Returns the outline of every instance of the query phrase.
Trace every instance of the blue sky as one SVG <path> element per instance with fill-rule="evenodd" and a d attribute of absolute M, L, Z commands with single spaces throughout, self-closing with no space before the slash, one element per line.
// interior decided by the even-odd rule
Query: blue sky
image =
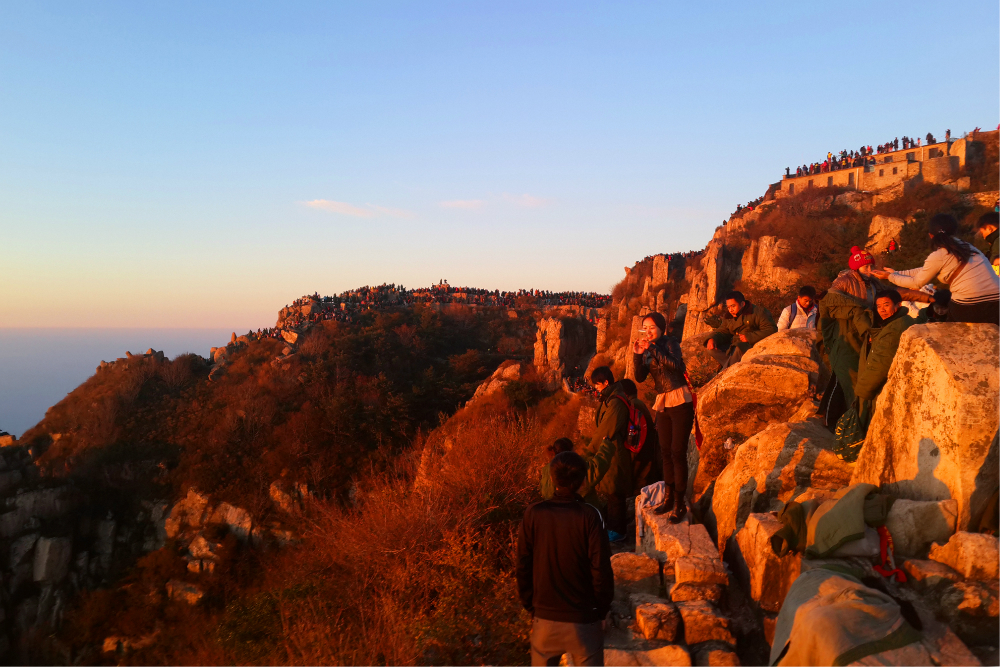
<path fill-rule="evenodd" d="M 451 283 L 505 289 L 528 287 L 607 291 L 633 262 L 651 253 L 701 248 L 735 205 L 758 196 L 789 167 L 838 150 L 902 136 L 996 127 L 1000 92 L 998 6 L 995 1 L 950 3 L 536 3 L 326 3 L 2 3 L 0 15 L 0 327 L 220 327 L 240 330 L 273 324 L 278 309 L 302 293 L 334 293 L 357 285 L 394 282 L 416 287 L 446 277 Z"/>

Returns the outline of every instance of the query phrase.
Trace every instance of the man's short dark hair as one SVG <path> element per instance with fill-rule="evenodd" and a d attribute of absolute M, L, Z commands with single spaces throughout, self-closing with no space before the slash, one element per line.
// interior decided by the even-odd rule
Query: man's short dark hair
<path fill-rule="evenodd" d="M 902 298 L 899 292 L 894 289 L 888 289 L 884 290 L 881 290 L 876 293 L 875 298 L 876 302 L 882 298 L 889 298 L 897 307 L 902 302 Z"/>
<path fill-rule="evenodd" d="M 563 452 L 572 451 L 574 450 L 573 442 L 569 439 L 564 437 L 556 440 L 546 448 L 550 455 L 555 456 Z"/>
<path fill-rule="evenodd" d="M 993 211 L 984 214 L 978 219 L 974 225 L 974 230 L 978 231 L 984 227 L 992 226 L 1000 229 L 1000 213 Z"/>
<path fill-rule="evenodd" d="M 594 384 L 605 382 L 610 384 L 615 382 L 612 370 L 607 366 L 601 366 L 594 369 L 591 374 L 591 382 Z"/>
<path fill-rule="evenodd" d="M 624 377 L 619 383 L 622 390 L 625 395 L 631 398 L 638 398 L 638 393 L 637 386 L 633 380 Z"/>
<path fill-rule="evenodd" d="M 816 290 L 813 286 L 809 285 L 804 285 L 799 289 L 798 296 L 801 297 L 808 297 L 815 300 L 817 294 Z"/>
<path fill-rule="evenodd" d="M 666 330 L 666 323 L 665 319 L 661 313 L 655 312 L 650 312 L 643 316 L 643 322 L 648 319 L 652 320 L 657 327 L 663 332 L 667 331 Z"/>
<path fill-rule="evenodd" d="M 570 451 L 557 454 L 553 459 L 550 465 L 550 474 L 557 489 L 566 489 L 576 492 L 581 486 L 586 476 L 587 466 L 580 454 Z"/>
<path fill-rule="evenodd" d="M 729 292 L 725 296 L 724 301 L 733 300 L 737 303 L 741 304 L 745 303 L 746 299 L 742 292 L 734 290 Z"/>

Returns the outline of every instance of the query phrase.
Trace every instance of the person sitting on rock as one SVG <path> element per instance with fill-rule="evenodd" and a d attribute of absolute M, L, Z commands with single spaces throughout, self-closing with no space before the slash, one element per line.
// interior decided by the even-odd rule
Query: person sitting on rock
<path fill-rule="evenodd" d="M 626 499 L 632 488 L 632 474 L 631 457 L 625 445 L 627 439 L 629 418 L 628 400 L 608 366 L 595 368 L 591 375 L 591 382 L 599 397 L 599 404 L 595 416 L 596 430 L 585 454 L 595 455 L 606 440 L 612 442 L 616 452 L 608 470 L 597 486 L 597 492 L 607 508 L 606 522 L 610 541 L 615 542 L 625 541 L 626 523 Z"/>
<path fill-rule="evenodd" d="M 744 353 L 750 349 L 759 341 L 777 332 L 772 315 L 766 308 L 752 304 L 738 291 L 733 291 L 725 296 L 725 306 L 728 314 L 714 330 L 712 336 L 705 342 L 709 354 L 719 362 L 721 370 L 741 360 Z"/>
<path fill-rule="evenodd" d="M 650 313 L 642 321 L 644 337 L 633 344 L 633 359 L 636 381 L 643 382 L 651 374 L 657 394 L 653 409 L 656 414 L 656 430 L 662 464 L 662 471 L 667 493 L 663 502 L 654 511 L 658 514 L 670 512 L 670 522 L 679 523 L 686 514 L 685 496 L 688 478 L 687 450 L 695 416 L 692 397 L 687 385 L 685 364 L 677 336 L 666 335 L 666 321 L 660 313 Z"/>
<path fill-rule="evenodd" d="M 530 505 L 525 511 L 519 530 L 516 566 L 516 578 L 520 602 L 532 618 L 530 641 L 532 665 L 558 665 L 563 654 L 569 653 L 573 665 L 604 665 L 604 620 L 608 613 L 614 596 L 614 576 L 610 560 L 610 546 L 600 512 L 583 500 L 577 492 L 583 484 L 587 465 L 575 452 L 562 452 L 553 459 L 551 466 L 555 490 L 553 498 Z"/>
<path fill-rule="evenodd" d="M 606 507 L 595 490 L 609 469 L 617 450 L 611 440 L 604 440 L 595 454 L 583 456 L 587 469 L 583 484 L 578 491 L 585 501 L 604 511 Z M 539 485 L 540 496 L 546 500 L 551 499 L 555 492 L 555 486 L 551 474 L 551 461 L 560 453 L 574 450 L 574 446 L 571 440 L 567 438 L 559 438 L 545 449 L 549 457 L 549 462 L 542 470 Z"/>
<path fill-rule="evenodd" d="M 993 268 L 994 272 L 1000 274 L 1000 233 L 1000 215 L 996 212 L 988 212 L 981 216 L 974 225 L 974 230 L 979 234 L 982 242 L 978 247 L 989 260 Z"/>
<path fill-rule="evenodd" d="M 936 278 L 941 282 L 949 285 L 951 296 L 948 316 L 950 322 L 988 323 L 1000 324 L 1000 280 L 985 255 L 969 244 L 955 237 L 958 227 L 957 219 L 948 214 L 937 214 L 928 222 L 928 231 L 933 251 L 926 259 L 922 267 L 903 271 L 896 271 L 888 267 L 871 273 L 902 287 L 917 290 Z"/>
<path fill-rule="evenodd" d="M 805 285 L 800 288 L 796 302 L 784 308 L 780 314 L 777 326 L 778 331 L 803 328 L 812 329 L 817 329 L 818 308 L 816 301 L 816 289 L 810 285 Z"/>

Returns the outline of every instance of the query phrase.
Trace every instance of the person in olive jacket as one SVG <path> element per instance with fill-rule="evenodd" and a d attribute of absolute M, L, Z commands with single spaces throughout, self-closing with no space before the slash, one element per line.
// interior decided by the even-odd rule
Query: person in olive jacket
<path fill-rule="evenodd" d="M 897 290 L 889 289 L 876 293 L 875 304 L 877 317 L 869 310 L 861 311 L 857 317 L 855 328 L 862 333 L 863 341 L 860 352 L 856 383 L 854 388 L 856 396 L 863 401 L 874 401 L 884 387 L 903 332 L 911 326 L 926 319 L 926 314 L 923 310 L 917 319 L 909 315 L 907 309 L 900 307 L 903 298 Z"/>
<path fill-rule="evenodd" d="M 591 383 L 599 395 L 599 403 L 596 413 L 596 430 L 584 455 L 596 455 L 606 440 L 614 444 L 615 454 L 607 471 L 597 486 L 597 492 L 606 505 L 606 522 L 611 542 L 619 542 L 625 539 L 627 520 L 626 500 L 632 489 L 632 461 L 626 446 L 629 418 L 629 400 L 622 390 L 620 383 L 616 382 L 610 367 L 604 366 L 594 369 L 591 375 Z"/>
<path fill-rule="evenodd" d="M 672 523 L 679 523 L 686 514 L 685 497 L 688 477 L 687 451 L 694 418 L 693 402 L 685 377 L 686 369 L 679 343 L 676 337 L 665 334 L 666 322 L 660 313 L 649 313 L 642 322 L 645 338 L 633 342 L 633 357 L 636 381 L 641 382 L 652 376 L 657 393 L 654 410 L 666 491 L 665 501 L 653 511 L 658 514 L 670 512 L 669 519 Z"/>
<path fill-rule="evenodd" d="M 720 325 L 714 329 L 713 334 L 706 342 L 706 347 L 711 355 L 719 362 L 722 369 L 740 361 L 744 353 L 750 349 L 759 341 L 777 332 L 777 328 L 770 312 L 764 307 L 755 305 L 746 300 L 740 291 L 733 291 L 726 295 L 725 302 L 729 317 L 724 317 Z"/>

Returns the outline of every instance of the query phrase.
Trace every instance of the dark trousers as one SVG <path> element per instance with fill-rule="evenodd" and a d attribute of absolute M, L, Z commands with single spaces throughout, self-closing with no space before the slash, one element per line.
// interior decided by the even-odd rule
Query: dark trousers
<path fill-rule="evenodd" d="M 687 451 L 694 420 L 693 403 L 687 402 L 678 406 L 667 408 L 657 414 L 656 425 L 663 465 L 663 478 L 666 484 L 675 486 L 676 498 L 683 498 L 686 491 L 688 474 Z"/>
<path fill-rule="evenodd" d="M 948 322 L 985 323 L 996 324 L 1000 323 L 1000 302 L 996 300 L 981 303 L 971 304 L 965 304 L 952 300 L 949 305 L 948 312 Z"/>
<path fill-rule="evenodd" d="M 564 653 L 569 653 L 573 659 L 570 664 L 604 666 L 604 638 L 601 622 L 578 624 L 536 618 L 532 619 L 531 642 L 531 662 L 532 666 L 559 665 L 561 657 Z"/>
<path fill-rule="evenodd" d="M 626 497 L 612 494 L 604 496 L 606 503 L 606 510 L 605 525 L 608 530 L 614 531 L 620 534 L 625 534 L 627 527 L 627 520 Z"/>
<path fill-rule="evenodd" d="M 743 350 L 737 347 L 734 347 L 727 351 L 723 351 L 717 348 L 707 350 L 710 355 L 720 364 L 721 369 L 725 369 L 741 360 L 743 355 Z"/>

